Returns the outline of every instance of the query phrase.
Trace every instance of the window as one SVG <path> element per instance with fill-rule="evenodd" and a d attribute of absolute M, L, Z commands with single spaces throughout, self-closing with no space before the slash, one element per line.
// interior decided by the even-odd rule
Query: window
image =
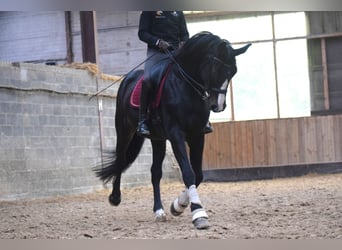
<path fill-rule="evenodd" d="M 304 12 L 286 13 L 275 13 L 261 12 L 250 16 L 244 14 L 238 18 L 236 14 L 216 17 L 206 21 L 188 18 L 188 28 L 191 36 L 201 31 L 206 30 L 230 41 L 235 49 L 249 43 L 253 44 L 246 53 L 237 58 L 238 73 L 234 77 L 227 96 L 227 109 L 221 113 L 213 113 L 209 116 L 211 121 L 245 120 L 305 116 L 310 116 L 310 89 L 308 72 L 306 32 L 306 20 Z"/>

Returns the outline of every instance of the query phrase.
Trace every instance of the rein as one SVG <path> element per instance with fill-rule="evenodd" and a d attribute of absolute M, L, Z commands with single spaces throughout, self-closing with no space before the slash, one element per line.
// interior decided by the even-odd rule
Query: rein
<path fill-rule="evenodd" d="M 178 63 L 175 59 L 172 53 L 168 50 L 166 50 L 167 53 L 169 57 L 175 65 L 177 65 L 178 68 L 184 80 L 200 95 L 203 100 L 207 100 L 209 97 L 210 96 L 206 88 L 187 73 L 185 71 Z M 201 93 L 204 92 L 204 94 Z"/>
<path fill-rule="evenodd" d="M 94 97 L 99 95 L 101 93 L 106 90 L 112 86 L 116 83 L 120 81 L 126 76 L 135 70 L 142 65 L 147 61 L 151 59 L 152 57 L 156 55 L 157 54 L 153 54 L 140 63 L 133 68 L 127 73 L 123 75 L 118 79 L 114 81 L 110 84 L 102 89 L 98 91 L 97 92 L 90 96 L 89 101 Z"/>
<path fill-rule="evenodd" d="M 185 71 L 178 63 L 175 59 L 172 53 L 167 49 L 166 51 L 169 57 L 173 62 L 173 63 L 177 65 L 182 76 L 187 83 L 200 95 L 203 100 L 207 100 L 210 96 L 208 92 L 208 88 L 203 87 L 203 85 L 197 81 L 192 77 L 188 74 Z M 101 93 L 109 88 L 113 85 L 121 80 L 127 75 L 138 68 L 139 67 L 155 55 L 156 54 L 152 54 L 151 56 L 147 58 L 132 69 L 126 74 L 122 76 L 117 80 L 113 82 L 104 88 L 91 95 L 89 99 L 90 100 L 94 97 L 99 95 Z M 232 67 L 231 66 L 225 63 L 220 59 L 215 56 L 211 58 L 220 63 L 224 66 L 228 68 Z M 226 94 L 227 90 L 223 90 L 215 88 L 211 88 L 210 90 L 214 92 L 219 93 Z"/>
<path fill-rule="evenodd" d="M 173 62 L 175 64 L 176 64 L 179 69 L 179 71 L 186 82 L 200 95 L 203 100 L 207 100 L 210 96 L 208 92 L 208 88 L 203 87 L 203 84 L 201 84 L 192 77 L 187 73 L 185 71 L 178 63 L 175 59 L 172 53 L 168 50 L 166 50 L 167 53 L 169 57 Z M 229 65 L 222 61 L 222 60 L 215 56 L 213 56 L 212 59 L 218 62 L 227 68 L 231 68 L 231 65 Z M 211 91 L 217 93 L 222 94 L 226 94 L 227 90 L 220 89 L 216 88 L 210 88 Z"/>

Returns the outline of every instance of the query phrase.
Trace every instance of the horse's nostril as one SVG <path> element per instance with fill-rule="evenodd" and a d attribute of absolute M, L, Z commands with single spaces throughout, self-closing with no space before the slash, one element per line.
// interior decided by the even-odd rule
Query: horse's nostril
<path fill-rule="evenodd" d="M 211 110 L 215 112 L 218 110 L 218 105 L 213 105 L 215 104 L 211 105 Z"/>

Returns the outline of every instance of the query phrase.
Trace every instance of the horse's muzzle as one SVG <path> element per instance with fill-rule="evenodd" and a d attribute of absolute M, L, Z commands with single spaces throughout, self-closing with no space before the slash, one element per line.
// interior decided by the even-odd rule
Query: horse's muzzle
<path fill-rule="evenodd" d="M 226 107 L 226 103 L 222 104 L 224 105 L 212 104 L 211 103 L 210 110 L 216 113 L 224 111 L 224 110 Z"/>

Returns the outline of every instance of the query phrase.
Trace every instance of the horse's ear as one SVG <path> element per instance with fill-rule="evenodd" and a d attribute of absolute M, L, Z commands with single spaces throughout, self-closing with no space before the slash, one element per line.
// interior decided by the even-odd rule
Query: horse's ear
<path fill-rule="evenodd" d="M 238 49 L 234 49 L 234 55 L 237 56 L 246 52 L 247 50 L 251 45 L 252 44 L 248 44 Z"/>

